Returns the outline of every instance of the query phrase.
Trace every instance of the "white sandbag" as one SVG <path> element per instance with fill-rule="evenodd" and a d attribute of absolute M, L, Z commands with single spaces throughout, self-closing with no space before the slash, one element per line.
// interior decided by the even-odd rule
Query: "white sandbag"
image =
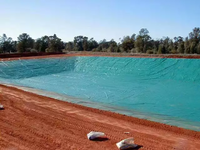
<path fill-rule="evenodd" d="M 138 145 L 134 144 L 134 142 L 133 138 L 127 138 L 129 139 L 125 139 L 121 141 L 116 144 L 117 146 L 120 150 L 124 150 L 132 148 L 136 148 L 137 146 Z"/>
<path fill-rule="evenodd" d="M 0 109 L 4 109 L 4 106 L 0 104 Z"/>
<path fill-rule="evenodd" d="M 89 140 L 93 140 L 101 138 L 106 138 L 104 133 L 103 132 L 99 132 L 91 131 L 91 132 L 87 134 L 87 136 Z"/>

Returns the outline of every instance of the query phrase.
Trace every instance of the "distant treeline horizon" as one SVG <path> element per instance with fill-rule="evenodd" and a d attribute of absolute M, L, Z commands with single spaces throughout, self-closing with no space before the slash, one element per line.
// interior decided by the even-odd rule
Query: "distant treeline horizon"
<path fill-rule="evenodd" d="M 19 39 L 16 41 L 4 34 L 0 38 L 0 53 L 8 53 L 39 52 L 51 52 L 74 51 L 85 51 L 104 52 L 108 52 L 131 53 L 136 53 L 159 54 L 200 54 L 200 27 L 195 27 L 188 35 L 187 37 L 183 37 L 179 36 L 175 37 L 172 39 L 168 37 L 160 38 L 162 39 L 156 40 L 152 39 L 149 32 L 146 28 L 142 28 L 137 35 L 133 34 L 129 36 L 124 36 L 119 43 L 113 40 L 107 41 L 104 39 L 98 42 L 92 38 L 89 39 L 87 36 L 77 36 L 71 41 L 66 42 L 62 40 L 54 34 L 53 36 L 48 36 L 46 35 L 42 37 L 35 40 L 26 33 L 22 33 L 17 39 Z"/>

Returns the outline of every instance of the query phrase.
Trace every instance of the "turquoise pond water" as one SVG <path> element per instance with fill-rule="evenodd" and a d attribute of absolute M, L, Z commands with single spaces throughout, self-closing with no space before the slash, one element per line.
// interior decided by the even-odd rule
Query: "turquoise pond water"
<path fill-rule="evenodd" d="M 62 94 L 81 99 L 87 102 L 91 102 L 95 105 L 102 105 L 114 108 L 112 111 L 120 112 L 130 115 L 148 119 L 195 130 L 200 131 L 200 59 L 191 59 L 147 58 L 133 58 L 111 57 L 84 57 L 76 57 L 41 59 L 6 61 L 0 61 L 0 83 L 16 85 Z"/>

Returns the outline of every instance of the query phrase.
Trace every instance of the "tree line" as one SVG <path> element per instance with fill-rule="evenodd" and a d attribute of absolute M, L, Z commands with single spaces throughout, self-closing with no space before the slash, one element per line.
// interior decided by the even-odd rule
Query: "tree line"
<path fill-rule="evenodd" d="M 7 37 L 4 33 L 0 38 L 0 53 L 13 53 L 20 52 L 18 53 L 29 52 L 61 52 L 65 50 L 68 51 L 84 51 L 107 52 L 116 52 L 137 53 L 160 54 L 200 54 L 200 28 L 196 27 L 190 32 L 188 36 L 184 38 L 180 36 L 170 39 L 169 37 L 165 37 L 158 40 L 152 39 L 147 29 L 143 28 L 139 31 L 138 35 L 134 34 L 130 36 L 124 36 L 118 43 L 112 39 L 113 40 L 107 41 L 104 39 L 98 42 L 92 38 L 89 38 L 85 36 L 76 36 L 73 41 L 64 42 L 54 34 L 53 36 L 44 36 L 35 40 L 26 33 L 19 35 L 18 40 L 14 41 L 11 37 Z"/>

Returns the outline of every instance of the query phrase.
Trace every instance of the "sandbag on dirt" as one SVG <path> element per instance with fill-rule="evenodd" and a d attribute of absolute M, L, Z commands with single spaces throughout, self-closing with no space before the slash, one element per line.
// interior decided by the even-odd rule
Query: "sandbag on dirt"
<path fill-rule="evenodd" d="M 4 109 L 4 106 L 0 104 L 0 110 Z"/>
<path fill-rule="evenodd" d="M 132 137 L 131 138 L 125 139 L 117 143 L 116 142 L 117 147 L 121 150 L 131 149 L 132 148 L 136 148 L 137 146 L 138 145 L 134 144 L 134 141 Z"/>
<path fill-rule="evenodd" d="M 98 140 L 102 139 L 106 139 L 105 133 L 101 132 L 99 132 L 91 131 L 91 132 L 87 134 L 88 139 L 91 140 L 97 140 L 100 139 Z"/>

